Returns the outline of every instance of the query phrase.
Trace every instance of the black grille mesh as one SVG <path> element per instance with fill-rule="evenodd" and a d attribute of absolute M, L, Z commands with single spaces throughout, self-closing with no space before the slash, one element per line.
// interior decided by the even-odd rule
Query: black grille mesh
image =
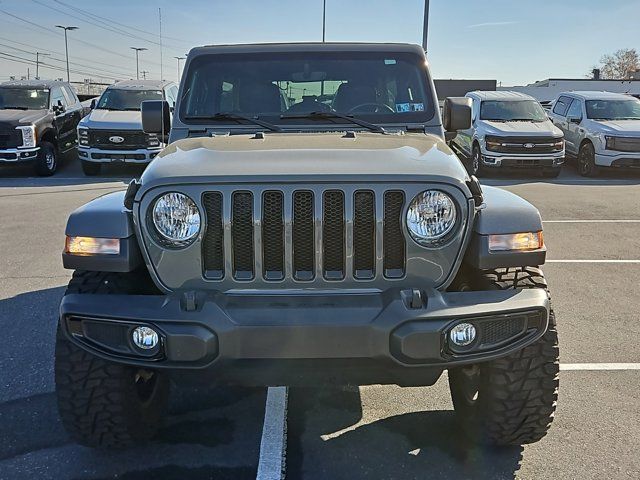
<path fill-rule="evenodd" d="M 513 318 L 482 322 L 480 344 L 496 344 L 507 340 L 523 332 L 526 320 L 523 316 L 522 318 Z"/>
<path fill-rule="evenodd" d="M 203 206 L 204 204 L 207 220 L 207 225 L 203 241 L 203 253 L 205 276 L 213 278 L 222 278 L 224 275 L 224 258 L 223 235 L 223 220 L 222 216 L 223 208 L 223 198 L 221 193 L 217 192 L 208 192 L 203 195 Z"/>
<path fill-rule="evenodd" d="M 353 262 L 354 276 L 357 278 L 372 278 L 375 273 L 375 198 L 373 192 L 367 191 L 359 191 L 354 194 L 353 242 Z"/>
<path fill-rule="evenodd" d="M 263 217 L 262 234 L 263 258 L 263 265 L 265 278 L 272 280 L 281 280 L 284 276 L 284 225 L 283 221 L 284 205 L 283 193 L 279 191 L 268 191 L 263 194 L 263 209 L 262 213 Z"/>
<path fill-rule="evenodd" d="M 401 216 L 404 203 L 404 192 L 400 191 L 387 191 L 384 196 L 384 207 L 383 248 L 385 276 L 392 278 L 400 277 L 404 275 L 405 261 L 405 241 L 401 226 L 402 224 Z"/>
<path fill-rule="evenodd" d="M 344 218 L 344 195 L 342 191 L 333 190 L 324 192 L 323 203 L 323 241 L 324 263 L 323 267 L 325 278 L 335 280 L 344 278 L 345 245 Z"/>
<path fill-rule="evenodd" d="M 314 264 L 315 250 L 314 227 L 314 197 L 312 192 L 308 191 L 296 191 L 293 196 L 293 268 L 296 279 L 303 280 L 310 280 L 314 278 Z"/>
<path fill-rule="evenodd" d="M 237 192 L 233 194 L 232 209 L 232 230 L 234 277 L 240 280 L 245 280 L 252 279 L 254 274 L 254 246 L 253 223 L 253 195 L 249 192 Z"/>

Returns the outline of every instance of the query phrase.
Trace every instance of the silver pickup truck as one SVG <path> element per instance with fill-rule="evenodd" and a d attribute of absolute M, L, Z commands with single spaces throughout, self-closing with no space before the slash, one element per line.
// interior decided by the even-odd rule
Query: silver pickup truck
<path fill-rule="evenodd" d="M 103 165 L 113 163 L 148 164 L 165 146 L 157 135 L 145 134 L 142 130 L 140 107 L 142 101 L 155 99 L 168 101 L 171 110 L 175 104 L 177 95 L 177 86 L 171 82 L 147 80 L 133 80 L 119 82 L 107 88 L 94 106 L 90 114 L 82 119 L 78 126 L 78 153 L 84 173 L 88 175 L 98 175 Z"/>
<path fill-rule="evenodd" d="M 640 167 L 640 100 L 631 96 L 617 93 L 587 91 L 581 92 L 577 91 L 562 94 L 554 101 L 549 115 L 555 125 L 564 132 L 567 154 L 577 159 L 577 169 L 582 176 L 596 176 L 602 167 Z"/>
<path fill-rule="evenodd" d="M 539 170 L 546 177 L 558 177 L 565 155 L 562 131 L 552 124 L 543 108 L 535 98 L 518 92 L 500 91 L 474 91 L 466 95 L 472 102 L 472 127 L 461 132 L 453 139 L 452 146 L 467 159 L 466 166 L 471 174 L 481 174 L 491 170 L 523 168 Z"/>

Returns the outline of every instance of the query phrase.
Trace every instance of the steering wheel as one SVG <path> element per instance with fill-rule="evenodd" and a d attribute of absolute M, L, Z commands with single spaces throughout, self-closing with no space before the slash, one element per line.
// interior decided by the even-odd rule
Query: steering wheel
<path fill-rule="evenodd" d="M 387 105 L 382 103 L 372 102 L 364 103 L 355 106 L 348 110 L 348 113 L 357 113 L 359 110 L 364 109 L 361 113 L 379 113 L 385 111 L 392 113 L 396 113 L 391 107 Z"/>

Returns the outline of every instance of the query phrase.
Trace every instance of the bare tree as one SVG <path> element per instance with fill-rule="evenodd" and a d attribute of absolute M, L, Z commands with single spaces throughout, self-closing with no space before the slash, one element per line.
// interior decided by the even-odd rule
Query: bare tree
<path fill-rule="evenodd" d="M 601 57 L 599 66 L 593 67 L 600 69 L 601 78 L 606 79 L 626 79 L 631 78 L 632 74 L 640 69 L 640 56 L 635 49 L 621 49 L 611 54 L 606 54 Z"/>

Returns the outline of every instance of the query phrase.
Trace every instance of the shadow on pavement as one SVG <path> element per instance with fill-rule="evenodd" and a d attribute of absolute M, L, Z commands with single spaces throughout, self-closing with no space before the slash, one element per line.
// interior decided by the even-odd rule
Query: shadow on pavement
<path fill-rule="evenodd" d="M 523 451 L 522 447 L 491 449 L 478 446 L 472 443 L 461 433 L 456 421 L 454 412 L 447 410 L 414 412 L 384 418 L 353 427 L 360 419 L 355 415 L 360 409 L 360 396 L 358 390 L 351 390 L 349 395 L 333 391 L 329 393 L 325 391 L 321 393 L 290 391 L 288 426 L 287 478 L 296 479 L 346 478 L 407 479 L 455 479 L 462 478 L 485 479 L 512 479 L 519 469 Z M 335 394 L 336 401 L 333 406 L 326 398 Z M 352 428 L 345 428 L 346 421 L 352 421 Z M 346 429 L 342 431 L 331 430 L 336 427 Z"/>

